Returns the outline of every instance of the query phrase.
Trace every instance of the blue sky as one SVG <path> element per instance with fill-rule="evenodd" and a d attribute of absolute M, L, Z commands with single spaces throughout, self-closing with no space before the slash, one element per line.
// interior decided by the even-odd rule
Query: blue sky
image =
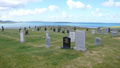
<path fill-rule="evenodd" d="M 58 21 L 81 22 L 107 22 L 120 23 L 120 0 L 0 0 L 0 20 L 6 20 L 23 21 Z"/>

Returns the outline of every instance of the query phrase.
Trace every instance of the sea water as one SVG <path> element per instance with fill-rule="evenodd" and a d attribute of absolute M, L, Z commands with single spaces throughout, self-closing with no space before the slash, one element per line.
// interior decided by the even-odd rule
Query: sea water
<path fill-rule="evenodd" d="M 4 28 L 20 28 L 29 27 L 42 26 L 73 26 L 82 27 L 91 28 L 104 27 L 118 26 L 120 26 L 120 23 L 90 23 L 76 22 L 23 22 L 21 23 L 0 23 L 0 29 L 3 25 Z"/>

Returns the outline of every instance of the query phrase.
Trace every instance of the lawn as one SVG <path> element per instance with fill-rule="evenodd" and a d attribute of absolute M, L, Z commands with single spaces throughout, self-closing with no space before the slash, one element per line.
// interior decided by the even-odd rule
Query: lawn
<path fill-rule="evenodd" d="M 54 32 L 53 31 L 49 29 L 51 40 L 51 47 L 49 48 L 45 48 L 45 33 L 44 29 L 39 30 L 41 31 L 36 31 L 36 30 L 31 28 L 30 30 L 29 28 L 29 35 L 26 35 L 25 38 L 26 42 L 24 43 L 20 43 L 19 40 L 19 33 L 18 29 L 7 29 L 3 32 L 0 32 L 0 68 L 120 68 L 120 36 L 116 37 L 112 37 L 110 33 L 108 34 L 98 34 L 92 35 L 91 33 L 91 29 L 88 30 L 90 31 L 86 31 L 86 45 L 87 51 L 83 52 L 74 50 L 75 49 L 63 49 L 59 48 L 64 44 L 62 44 L 62 40 L 64 36 L 68 36 L 67 32 L 66 34 Z M 104 43 L 100 46 L 94 46 L 94 42 L 96 37 L 101 37 L 102 39 L 102 43 Z M 76 44 L 72 43 L 72 47 L 76 46 L 74 45 Z M 84 30 L 85 29 L 77 28 L 80 30 Z"/>

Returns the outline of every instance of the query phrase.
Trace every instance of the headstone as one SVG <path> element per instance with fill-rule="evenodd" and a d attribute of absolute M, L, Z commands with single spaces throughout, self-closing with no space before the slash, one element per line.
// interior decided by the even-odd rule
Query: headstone
<path fill-rule="evenodd" d="M 53 32 L 55 32 L 56 31 L 54 27 Z"/>
<path fill-rule="evenodd" d="M 45 32 L 47 30 L 46 26 L 45 28 Z"/>
<path fill-rule="evenodd" d="M 106 28 L 106 33 L 110 33 L 111 29 L 110 28 Z"/>
<path fill-rule="evenodd" d="M 4 27 L 2 25 L 2 31 L 4 31 Z"/>
<path fill-rule="evenodd" d="M 24 31 L 22 29 L 20 32 L 20 41 L 21 43 L 25 42 L 24 37 Z"/>
<path fill-rule="evenodd" d="M 21 30 L 21 28 L 19 28 L 19 33 Z"/>
<path fill-rule="evenodd" d="M 75 44 L 76 46 L 73 48 L 76 50 L 85 51 L 86 50 L 85 43 L 85 31 L 82 31 L 76 30 L 75 39 L 76 39 Z"/>
<path fill-rule="evenodd" d="M 69 30 L 67 30 L 67 33 L 69 33 Z"/>
<path fill-rule="evenodd" d="M 28 29 L 25 30 L 25 35 L 28 35 L 29 33 Z"/>
<path fill-rule="evenodd" d="M 99 28 L 98 30 L 98 34 L 99 32 L 100 34 L 103 33 L 101 28 Z"/>
<path fill-rule="evenodd" d="M 41 28 L 37 27 L 37 31 L 41 30 L 39 29 Z"/>
<path fill-rule="evenodd" d="M 94 35 L 96 32 L 95 30 L 92 30 L 91 33 L 92 34 Z"/>
<path fill-rule="evenodd" d="M 86 31 L 90 30 L 88 29 L 87 27 Z"/>
<path fill-rule="evenodd" d="M 69 35 L 70 39 L 71 37 L 71 42 L 75 42 L 75 32 L 70 32 Z"/>
<path fill-rule="evenodd" d="M 74 27 L 74 30 L 76 30 L 76 27 Z"/>
<path fill-rule="evenodd" d="M 49 48 L 51 44 L 50 43 L 50 38 L 49 33 L 50 32 L 46 31 L 46 48 Z"/>
<path fill-rule="evenodd" d="M 118 31 L 116 30 L 112 30 L 112 36 L 117 36 L 118 35 Z"/>
<path fill-rule="evenodd" d="M 71 47 L 71 41 L 70 43 L 71 39 L 68 37 L 63 37 L 63 47 L 61 48 L 66 49 L 70 49 Z"/>
<path fill-rule="evenodd" d="M 101 39 L 102 38 L 96 37 L 95 42 L 95 46 L 101 45 L 102 44 Z"/>

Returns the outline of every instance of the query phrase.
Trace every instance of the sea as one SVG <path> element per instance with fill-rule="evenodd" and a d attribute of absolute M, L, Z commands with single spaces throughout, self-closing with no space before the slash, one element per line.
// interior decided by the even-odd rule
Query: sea
<path fill-rule="evenodd" d="M 90 22 L 21 22 L 17 23 L 0 23 L 0 29 L 3 25 L 4 28 L 13 29 L 21 28 L 28 27 L 42 26 L 68 26 L 79 27 L 92 28 L 105 27 L 109 27 L 120 26 L 120 23 L 100 23 L 92 22 L 94 23 Z"/>

